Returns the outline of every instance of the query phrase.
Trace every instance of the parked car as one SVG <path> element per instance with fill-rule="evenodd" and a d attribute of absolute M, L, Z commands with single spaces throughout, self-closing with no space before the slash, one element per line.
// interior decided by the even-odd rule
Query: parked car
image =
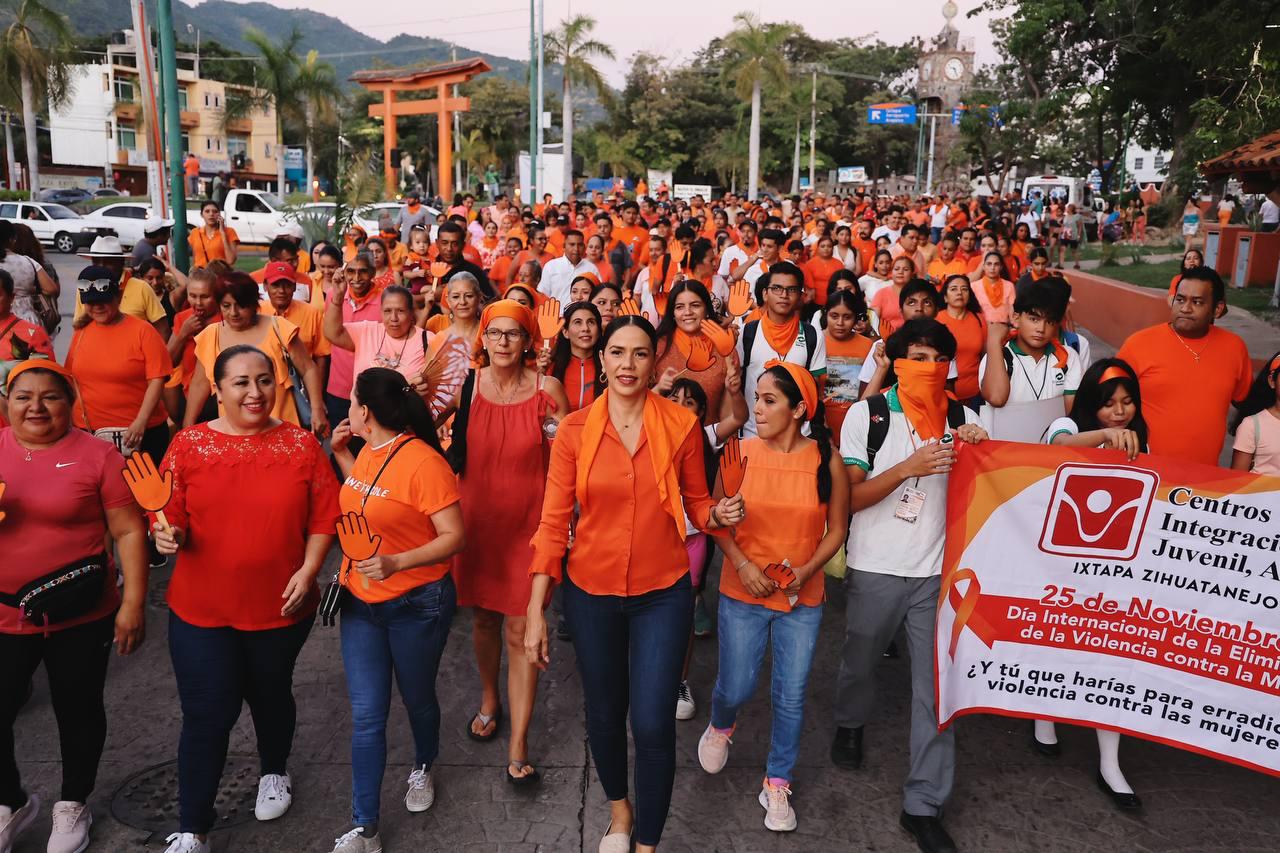
<path fill-rule="evenodd" d="M 223 206 L 223 219 L 236 231 L 242 243 L 251 244 L 269 244 L 278 228 L 286 224 L 289 218 L 285 205 L 278 196 L 264 190 L 231 189 Z M 188 205 L 187 223 L 190 229 L 200 222 L 199 202 L 193 202 Z"/>
<path fill-rule="evenodd" d="M 26 224 L 43 244 L 49 245 L 63 253 L 73 253 L 79 248 L 89 245 L 99 236 L 110 234 L 111 229 L 93 222 L 88 222 L 78 213 L 60 204 L 37 202 L 0 202 L 0 219 Z"/>
<path fill-rule="evenodd" d="M 98 227 L 114 230 L 124 248 L 131 249 L 143 236 L 143 223 L 151 214 L 150 204 L 135 202 L 120 202 L 106 205 L 84 216 L 84 221 Z"/>
<path fill-rule="evenodd" d="M 397 202 L 379 202 L 359 208 L 355 213 L 354 221 L 364 229 L 371 236 L 376 236 L 380 230 L 382 218 L 387 218 L 393 225 L 404 204 Z M 318 212 L 327 214 L 326 225 L 332 229 L 336 207 L 335 202 L 311 202 L 299 206 L 298 213 L 303 216 L 312 216 Z M 432 241 L 437 236 L 438 227 L 434 221 L 439 212 L 433 207 L 423 206 L 431 221 L 430 233 Z"/>
<path fill-rule="evenodd" d="M 94 197 L 87 189 L 77 188 L 48 188 L 38 192 L 37 201 L 67 205 L 78 204 Z"/>
<path fill-rule="evenodd" d="M 119 197 L 124 197 L 128 195 L 124 192 L 114 188 L 108 188 L 104 187 L 93 191 L 93 197 L 96 198 Z"/>

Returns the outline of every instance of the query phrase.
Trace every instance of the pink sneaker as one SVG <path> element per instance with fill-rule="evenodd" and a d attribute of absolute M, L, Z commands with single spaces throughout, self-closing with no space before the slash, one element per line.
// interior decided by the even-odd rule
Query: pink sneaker
<path fill-rule="evenodd" d="M 699 740 L 698 749 L 698 756 L 701 767 L 710 774 L 717 774 L 723 769 L 727 762 L 728 756 L 728 747 L 732 743 L 730 735 L 722 732 L 709 725 Z"/>
<path fill-rule="evenodd" d="M 791 790 L 785 783 L 780 785 L 772 785 L 767 778 L 763 784 L 758 799 L 759 804 L 766 810 L 764 824 L 767 829 L 777 832 L 786 832 L 795 830 L 797 826 L 797 820 L 796 815 L 789 802 Z"/>

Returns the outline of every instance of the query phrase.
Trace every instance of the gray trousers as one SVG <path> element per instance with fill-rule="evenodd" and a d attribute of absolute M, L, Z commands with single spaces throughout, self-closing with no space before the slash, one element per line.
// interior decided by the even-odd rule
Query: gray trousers
<path fill-rule="evenodd" d="M 875 669 L 899 625 L 905 624 L 910 659 L 912 695 L 910 733 L 910 767 L 904 787 L 903 810 L 912 815 L 937 816 L 952 791 L 955 767 L 954 727 L 938 732 L 934 680 L 935 627 L 940 577 L 910 578 L 849 569 L 846 580 L 847 599 L 846 628 L 835 701 L 835 725 L 852 729 L 866 725 L 875 704 Z"/>

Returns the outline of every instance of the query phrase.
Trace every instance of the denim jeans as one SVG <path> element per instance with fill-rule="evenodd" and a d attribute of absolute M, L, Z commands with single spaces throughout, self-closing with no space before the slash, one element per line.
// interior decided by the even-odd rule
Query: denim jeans
<path fill-rule="evenodd" d="M 673 586 L 634 596 L 593 595 L 582 590 L 566 574 L 564 582 L 564 608 L 570 624 L 585 696 L 588 738 L 597 773 L 607 798 L 613 801 L 627 798 L 627 726 L 628 710 L 636 755 L 635 778 L 636 795 L 634 840 L 638 844 L 658 845 L 668 812 L 675 773 L 675 714 L 676 694 L 692 624 L 693 603 L 691 581 L 687 572 Z"/>
<path fill-rule="evenodd" d="M 771 646 L 772 662 L 770 695 L 773 715 L 766 777 L 790 780 L 797 758 L 802 728 L 806 687 L 822 616 L 822 607 L 798 605 L 788 612 L 774 610 L 721 595 L 719 599 L 719 667 L 712 700 L 711 725 L 722 730 L 734 727 L 739 709 L 753 694 L 765 656 L 766 643 Z"/>
<path fill-rule="evenodd" d="M 406 709 L 415 743 L 415 765 L 431 768 L 439 752 L 440 707 L 436 691 L 437 674 L 456 607 L 456 591 L 451 576 L 412 589 L 397 598 L 372 605 L 345 593 L 341 611 L 341 647 L 352 710 L 352 808 L 354 825 L 367 826 L 379 820 L 380 791 L 386 764 L 386 726 L 390 706 L 392 674 Z"/>
<path fill-rule="evenodd" d="M 178 755 L 179 771 L 179 831 L 205 834 L 215 825 L 215 799 L 226 759 L 230 733 L 247 701 L 253 720 L 262 774 L 284 774 L 295 731 L 296 707 L 292 693 L 293 668 L 314 620 L 314 615 L 295 624 L 273 629 L 249 631 L 228 627 L 206 628 L 187 623 L 171 611 L 169 627 L 169 647 L 183 713 Z"/>

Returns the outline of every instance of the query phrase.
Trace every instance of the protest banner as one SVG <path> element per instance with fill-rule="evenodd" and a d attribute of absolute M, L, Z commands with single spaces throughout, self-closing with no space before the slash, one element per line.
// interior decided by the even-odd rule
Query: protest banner
<path fill-rule="evenodd" d="M 1129 463 L 1120 452 L 991 441 L 963 448 L 950 475 L 946 540 L 936 639 L 937 705 L 941 727 L 966 713 L 987 713 L 1058 721 L 1117 730 L 1280 776 L 1280 479 L 1145 455 Z"/>

